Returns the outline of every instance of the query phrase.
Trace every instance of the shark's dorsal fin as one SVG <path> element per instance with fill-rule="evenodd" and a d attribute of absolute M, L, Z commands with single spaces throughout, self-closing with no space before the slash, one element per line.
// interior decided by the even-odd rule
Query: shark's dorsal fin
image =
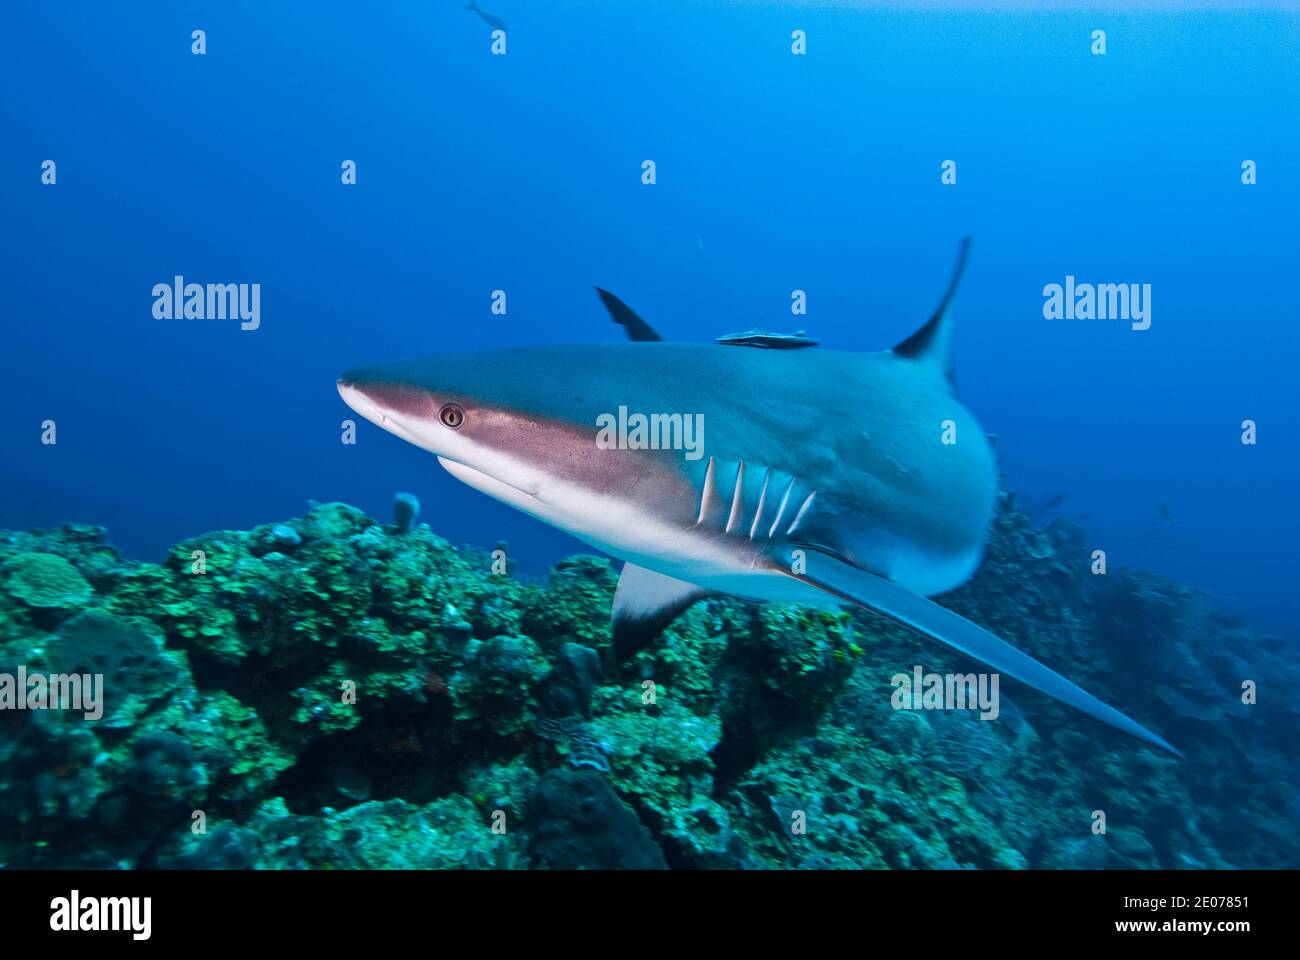
<path fill-rule="evenodd" d="M 949 316 L 949 309 L 966 264 L 970 246 L 970 237 L 965 237 L 962 242 L 957 261 L 950 282 L 941 302 L 931 318 L 920 328 L 893 348 L 893 353 L 923 363 L 932 365 L 942 372 L 951 384 L 956 382 L 951 354 L 952 326 Z"/>
<path fill-rule="evenodd" d="M 618 297 L 599 287 L 594 287 L 597 293 L 614 322 L 624 327 L 630 340 L 636 342 L 660 342 L 664 338 Z"/>

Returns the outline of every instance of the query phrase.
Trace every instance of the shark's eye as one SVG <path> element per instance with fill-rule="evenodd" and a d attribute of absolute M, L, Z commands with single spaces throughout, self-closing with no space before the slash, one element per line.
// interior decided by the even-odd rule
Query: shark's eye
<path fill-rule="evenodd" d="M 465 417 L 464 411 L 459 405 L 452 403 L 448 403 L 442 407 L 439 415 L 442 423 L 452 429 L 457 429 L 463 424 Z"/>

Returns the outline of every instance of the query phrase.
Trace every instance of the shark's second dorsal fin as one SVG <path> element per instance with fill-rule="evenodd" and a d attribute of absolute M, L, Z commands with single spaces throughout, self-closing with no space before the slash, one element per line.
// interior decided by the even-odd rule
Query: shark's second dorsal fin
<path fill-rule="evenodd" d="M 597 293 L 614 322 L 624 327 L 630 340 L 636 342 L 660 342 L 664 338 L 618 297 L 599 287 L 594 287 Z"/>
<path fill-rule="evenodd" d="M 941 302 L 931 318 L 920 328 L 893 348 L 894 354 L 936 366 L 952 384 L 956 382 L 951 354 L 952 326 L 949 314 L 949 309 L 966 264 L 970 246 L 970 237 L 965 237 L 962 242 L 956 264 L 950 282 Z"/>

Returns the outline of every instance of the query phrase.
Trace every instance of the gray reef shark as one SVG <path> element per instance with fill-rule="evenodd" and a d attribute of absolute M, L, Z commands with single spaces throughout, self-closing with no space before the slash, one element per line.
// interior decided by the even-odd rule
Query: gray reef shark
<path fill-rule="evenodd" d="M 347 405 L 372 422 L 433 454 L 454 477 L 625 561 L 613 603 L 615 653 L 624 658 L 650 642 L 676 616 L 703 596 L 726 594 L 757 600 L 870 608 L 1140 739 L 1176 754 L 1168 742 L 999 638 L 927 597 L 957 588 L 979 565 L 995 506 L 998 470 L 986 434 L 953 392 L 950 306 L 966 261 L 965 245 L 940 307 L 919 330 L 887 352 L 855 353 L 822 350 L 806 337 L 749 331 L 711 344 L 662 342 L 653 328 L 613 295 L 597 290 L 614 319 L 626 328 L 632 342 L 601 345 L 540 346 L 438 356 L 351 370 L 338 380 L 337 389 Z M 625 436 L 628 410 L 660 428 Z M 680 449 L 689 424 L 698 424 L 701 450 Z M 601 443 L 600 432 L 618 417 L 620 443 Z"/>

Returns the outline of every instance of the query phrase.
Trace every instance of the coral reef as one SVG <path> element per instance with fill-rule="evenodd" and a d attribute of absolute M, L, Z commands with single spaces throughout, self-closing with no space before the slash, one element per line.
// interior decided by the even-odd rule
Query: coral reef
<path fill-rule="evenodd" d="M 418 519 L 420 508 L 419 500 L 414 494 L 407 492 L 401 492 L 396 495 L 394 505 L 394 521 L 396 529 L 399 534 L 408 533 Z"/>
<path fill-rule="evenodd" d="M 78 609 L 91 599 L 92 587 L 74 565 L 64 558 L 54 554 L 29 552 L 14 555 L 6 565 L 8 572 L 6 591 L 10 596 L 33 608 Z"/>
<path fill-rule="evenodd" d="M 608 620 L 617 571 L 607 560 L 579 555 L 558 563 L 545 583 L 520 582 L 484 551 L 456 548 L 417 522 L 418 504 L 400 497 L 390 526 L 344 504 L 312 504 L 306 516 L 245 531 L 218 531 L 179 543 L 160 564 L 123 561 L 94 526 L 0 533 L 0 671 L 102 675 L 103 716 L 67 710 L 0 710 L 0 865 L 19 867 L 366 868 L 864 868 L 1298 867 L 1297 800 L 1300 770 L 1294 651 L 1218 611 L 1203 592 L 1160 576 L 1128 571 L 1091 574 L 1087 531 L 1059 516 L 1042 528 L 1003 501 L 982 566 L 968 585 L 940 599 L 1168 736 L 1188 759 L 1166 757 L 1008 680 L 995 720 L 967 710 L 895 710 L 891 677 L 914 669 L 959 673 L 979 668 L 877 616 L 716 599 L 697 605 L 627 664 L 612 663 Z"/>

